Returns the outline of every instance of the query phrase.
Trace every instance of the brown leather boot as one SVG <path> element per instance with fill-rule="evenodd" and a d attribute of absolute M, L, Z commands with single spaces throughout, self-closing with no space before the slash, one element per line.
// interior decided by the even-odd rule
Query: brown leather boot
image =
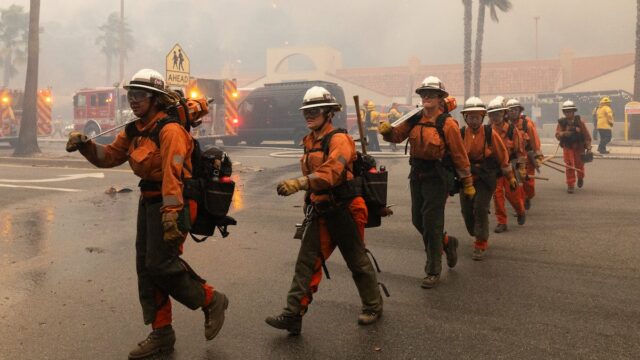
<path fill-rule="evenodd" d="M 424 278 L 422 282 L 421 287 L 425 289 L 430 289 L 432 288 L 438 283 L 440 275 L 436 275 L 429 275 Z"/>
<path fill-rule="evenodd" d="M 366 310 L 368 311 L 362 311 L 360 315 L 359 313 L 358 320 L 358 324 L 361 325 L 369 325 L 375 323 L 381 316 L 382 315 L 382 311 L 370 311 Z"/>
<path fill-rule="evenodd" d="M 302 319 L 302 315 L 292 315 L 283 313 L 276 316 L 270 316 L 265 319 L 265 322 L 269 325 L 275 328 L 280 329 L 287 330 L 290 335 L 295 336 L 299 335 L 301 331 Z"/>
<path fill-rule="evenodd" d="M 174 349 L 174 345 L 176 340 L 175 333 L 171 325 L 170 325 L 157 329 L 155 329 L 150 333 L 146 339 L 138 343 L 136 347 L 129 354 L 129 359 L 140 359 L 159 353 L 171 353 Z"/>
<path fill-rule="evenodd" d="M 207 340 L 211 340 L 216 337 L 223 325 L 225 318 L 225 313 L 224 313 L 228 306 L 228 299 L 225 294 L 215 290 L 214 296 L 210 304 L 202 308 L 205 316 L 205 320 L 204 325 L 205 329 L 204 333 Z"/>

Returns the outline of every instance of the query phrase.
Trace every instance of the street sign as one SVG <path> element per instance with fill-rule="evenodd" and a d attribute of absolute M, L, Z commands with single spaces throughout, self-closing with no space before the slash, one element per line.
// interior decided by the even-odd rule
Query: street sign
<path fill-rule="evenodd" d="M 637 102 L 633 101 L 631 102 L 630 102 L 625 105 L 625 114 L 640 114 L 640 102 Z"/>
<path fill-rule="evenodd" d="M 188 57 L 177 42 L 167 55 L 166 58 L 166 85 L 171 86 L 185 87 L 189 83 L 190 73 L 190 62 Z"/>

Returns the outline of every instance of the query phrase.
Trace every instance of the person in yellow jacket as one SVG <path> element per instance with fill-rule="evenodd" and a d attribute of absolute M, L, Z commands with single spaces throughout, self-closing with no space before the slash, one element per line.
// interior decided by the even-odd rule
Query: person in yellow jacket
<path fill-rule="evenodd" d="M 387 115 L 387 118 L 390 123 L 392 123 L 400 118 L 403 114 L 403 113 L 399 111 L 398 106 L 398 104 L 394 102 L 391 106 Z M 397 151 L 397 147 L 395 143 L 391 142 L 389 144 L 392 151 Z"/>
<path fill-rule="evenodd" d="M 377 130 L 381 120 L 385 120 L 388 119 L 388 114 L 383 113 L 376 111 L 375 104 L 372 100 L 366 100 L 363 105 L 364 105 L 364 110 L 361 110 L 361 114 L 365 125 L 365 129 L 368 143 L 367 144 L 367 149 L 371 151 L 381 151 L 378 139 L 378 134 Z"/>
<path fill-rule="evenodd" d="M 614 115 L 610 105 L 611 105 L 611 101 L 609 97 L 605 96 L 600 101 L 598 109 L 596 113 L 597 119 L 597 129 L 600 136 L 600 141 L 598 147 L 598 152 L 601 154 L 607 154 L 610 152 L 606 150 L 606 145 L 611 141 L 612 135 L 612 129 L 614 122 Z"/>

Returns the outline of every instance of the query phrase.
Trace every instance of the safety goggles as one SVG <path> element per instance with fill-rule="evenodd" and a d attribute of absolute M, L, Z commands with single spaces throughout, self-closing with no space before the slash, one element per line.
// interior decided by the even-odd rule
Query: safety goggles
<path fill-rule="evenodd" d="M 149 98 L 153 97 L 151 93 L 143 90 L 129 90 L 127 93 L 127 98 L 129 102 L 140 102 L 148 98 Z"/>
<path fill-rule="evenodd" d="M 423 91 L 419 94 L 422 99 L 433 99 L 438 98 L 441 96 L 440 92 L 436 91 Z"/>
<path fill-rule="evenodd" d="M 311 108 L 305 109 L 304 108 L 302 112 L 305 119 L 310 119 L 315 118 L 321 114 L 322 112 L 322 108 L 318 107 L 314 108 Z"/>

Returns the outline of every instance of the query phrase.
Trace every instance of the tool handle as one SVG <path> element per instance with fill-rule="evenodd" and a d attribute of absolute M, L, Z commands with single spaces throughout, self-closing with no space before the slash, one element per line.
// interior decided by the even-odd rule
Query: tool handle
<path fill-rule="evenodd" d="M 365 134 L 364 127 L 360 110 L 359 97 L 358 95 L 354 95 L 353 98 L 355 103 L 355 107 L 358 127 L 362 152 L 365 156 L 367 153 L 366 149 L 367 141 Z"/>

